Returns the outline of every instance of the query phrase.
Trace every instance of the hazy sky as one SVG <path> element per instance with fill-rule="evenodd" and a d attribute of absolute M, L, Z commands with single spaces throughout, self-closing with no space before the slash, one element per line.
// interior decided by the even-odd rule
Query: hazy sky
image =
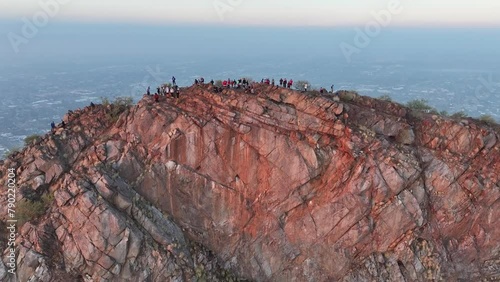
<path fill-rule="evenodd" d="M 402 11 L 392 14 L 391 26 L 491 26 L 500 27 L 500 0 L 494 0 L 330 0 L 146 0 L 0 0 L 0 18 L 19 19 L 24 16 L 30 19 L 39 11 L 43 11 L 40 3 L 59 3 L 58 12 L 51 16 L 56 20 L 72 20 L 81 21 L 149 23 L 205 23 L 237 25 L 304 26 L 328 26 L 363 25 L 373 19 L 372 13 L 387 10 L 389 3 L 394 2 L 402 6 Z"/>

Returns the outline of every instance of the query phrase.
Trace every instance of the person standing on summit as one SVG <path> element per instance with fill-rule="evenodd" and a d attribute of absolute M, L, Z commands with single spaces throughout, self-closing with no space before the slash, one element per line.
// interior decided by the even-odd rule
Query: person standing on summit
<path fill-rule="evenodd" d="M 174 75 L 172 78 L 172 82 L 174 86 L 176 83 L 176 79 Z"/>
<path fill-rule="evenodd" d="M 175 85 L 173 86 L 174 92 L 174 97 L 178 99 L 179 99 L 180 94 L 179 89 L 177 85 Z"/>

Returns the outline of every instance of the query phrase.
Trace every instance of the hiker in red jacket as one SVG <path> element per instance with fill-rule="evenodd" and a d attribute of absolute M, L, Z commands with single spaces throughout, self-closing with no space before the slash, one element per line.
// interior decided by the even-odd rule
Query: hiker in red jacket
<path fill-rule="evenodd" d="M 291 80 L 288 82 L 288 88 L 292 88 L 291 87 L 293 84 L 293 79 L 289 79 Z"/>

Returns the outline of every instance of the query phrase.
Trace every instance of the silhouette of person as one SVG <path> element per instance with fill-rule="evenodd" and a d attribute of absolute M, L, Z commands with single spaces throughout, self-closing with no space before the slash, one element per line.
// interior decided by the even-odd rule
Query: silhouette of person
<path fill-rule="evenodd" d="M 180 95 L 180 92 L 177 85 L 174 85 L 174 94 L 175 98 L 176 98 L 178 99 Z"/>

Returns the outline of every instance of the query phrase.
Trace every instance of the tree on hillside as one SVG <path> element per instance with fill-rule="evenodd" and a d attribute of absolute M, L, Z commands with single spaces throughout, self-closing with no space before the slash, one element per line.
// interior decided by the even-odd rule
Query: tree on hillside
<path fill-rule="evenodd" d="M 491 125 L 492 124 L 496 124 L 496 120 L 490 115 L 481 115 L 479 119 L 484 122 Z"/>
<path fill-rule="evenodd" d="M 381 96 L 377 99 L 385 101 L 392 102 L 392 98 L 388 95 L 383 95 Z"/>
<path fill-rule="evenodd" d="M 437 110 L 432 107 L 429 104 L 428 106 L 428 101 L 424 99 L 417 99 L 410 101 L 405 105 L 411 109 L 426 112 L 428 113 L 433 112 L 437 112 Z"/>
<path fill-rule="evenodd" d="M 214 86 L 218 87 L 222 87 L 223 85 L 222 80 L 216 80 L 214 84 Z"/>
<path fill-rule="evenodd" d="M 457 119 L 461 119 L 469 117 L 468 116 L 468 115 L 465 111 L 461 110 L 461 111 L 455 113 L 451 115 L 451 118 Z"/>
<path fill-rule="evenodd" d="M 305 83 L 306 84 L 308 85 L 308 90 L 309 90 L 313 89 L 311 87 L 311 83 L 309 81 L 305 80 L 301 80 L 294 82 L 294 87 L 298 90 L 304 90 Z"/>

